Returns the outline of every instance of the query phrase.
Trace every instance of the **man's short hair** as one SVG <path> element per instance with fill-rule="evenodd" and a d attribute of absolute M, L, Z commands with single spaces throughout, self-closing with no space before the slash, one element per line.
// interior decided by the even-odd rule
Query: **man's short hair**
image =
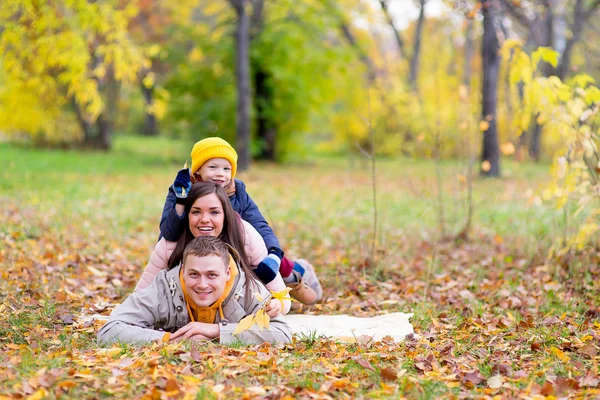
<path fill-rule="evenodd" d="M 220 257 L 226 269 L 229 264 L 229 248 L 222 240 L 216 237 L 208 236 L 200 236 L 193 239 L 186 247 L 183 254 L 183 266 L 186 260 L 189 255 L 200 257 L 204 257 L 214 255 Z"/>

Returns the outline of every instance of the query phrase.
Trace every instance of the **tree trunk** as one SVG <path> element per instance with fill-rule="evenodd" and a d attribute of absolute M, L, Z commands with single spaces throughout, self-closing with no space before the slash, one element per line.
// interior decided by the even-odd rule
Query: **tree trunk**
<path fill-rule="evenodd" d="M 584 0 L 576 0 L 573 19 L 573 24 L 571 27 L 572 35 L 567 42 L 559 64 L 557 70 L 557 76 L 562 80 L 565 78 L 571 67 L 571 59 L 574 46 L 580 40 L 583 29 L 585 16 L 584 5 Z"/>
<path fill-rule="evenodd" d="M 494 11 L 492 1 L 480 0 L 482 6 L 483 20 L 483 34 L 482 49 L 483 71 L 482 102 L 482 119 L 489 123 L 488 129 L 484 132 L 482 154 L 482 162 L 488 161 L 490 167 L 487 171 L 481 170 L 482 175 L 490 177 L 496 177 L 500 176 L 500 157 L 496 121 L 497 93 L 497 85 L 499 69 L 499 44 L 494 21 Z"/>
<path fill-rule="evenodd" d="M 235 34 L 236 50 L 236 63 L 235 67 L 237 90 L 236 130 L 237 134 L 236 147 L 238 155 L 238 171 L 243 171 L 248 169 L 251 160 L 250 147 L 250 114 L 252 98 L 250 83 L 250 71 L 249 48 L 250 44 L 249 29 L 249 17 L 246 11 L 245 6 L 246 0 L 230 0 L 231 5 L 235 8 L 237 19 Z"/>
<path fill-rule="evenodd" d="M 554 15 L 553 0 L 546 0 L 545 5 L 544 13 L 543 36 L 543 41 L 540 45 L 548 47 L 552 47 L 554 43 L 554 28 L 555 20 Z M 541 69 L 542 74 L 547 77 L 552 75 L 555 73 L 554 68 L 551 64 L 544 62 Z"/>
<path fill-rule="evenodd" d="M 413 88 L 417 89 L 417 81 L 419 66 L 419 62 L 420 52 L 422 37 L 422 32 L 424 23 L 425 11 L 425 4 L 426 0 L 420 0 L 420 11 L 416 27 L 412 57 L 410 61 L 409 82 Z"/>
<path fill-rule="evenodd" d="M 83 145 L 87 147 L 92 147 L 92 144 L 94 136 L 92 129 L 92 125 L 90 123 L 85 117 L 75 97 L 71 97 L 71 104 L 76 116 L 77 120 L 82 131 L 84 136 Z"/>
<path fill-rule="evenodd" d="M 113 127 L 112 121 L 103 114 L 102 114 L 96 119 L 97 139 L 97 143 L 96 148 L 104 150 L 110 150 L 112 143 L 111 139 Z"/>
<path fill-rule="evenodd" d="M 340 28 L 344 36 L 348 42 L 357 52 L 360 59 L 367 69 L 368 78 L 370 82 L 374 81 L 376 76 L 376 72 L 375 65 L 369 56 L 363 51 L 346 23 L 342 21 L 340 24 Z"/>
<path fill-rule="evenodd" d="M 271 117 L 273 110 L 273 92 L 268 79 L 268 73 L 262 67 L 259 62 L 253 64 L 253 68 L 255 87 L 255 100 L 257 116 L 257 136 L 261 143 L 260 153 L 256 158 L 269 161 L 275 161 L 276 151 L 276 147 L 277 131 Z"/>
<path fill-rule="evenodd" d="M 540 161 L 541 155 L 541 140 L 542 126 L 535 121 L 532 131 L 531 129 L 531 136 L 529 142 L 529 154 L 530 158 L 536 162 L 536 163 Z M 539 114 L 539 112 L 536 116 L 536 120 Z"/>
<path fill-rule="evenodd" d="M 474 50 L 473 31 L 474 25 L 474 21 L 471 17 L 467 22 L 465 37 L 465 63 L 463 73 L 463 77 L 462 81 L 464 85 L 468 88 L 470 87 L 471 77 L 471 66 Z"/>
<path fill-rule="evenodd" d="M 154 100 L 153 96 L 154 92 L 154 86 L 147 88 L 142 82 L 141 89 L 142 93 L 145 103 L 145 111 L 143 132 L 142 133 L 146 136 L 157 136 L 159 132 L 157 119 L 155 115 L 148 111 L 152 106 L 154 104 Z"/>
<path fill-rule="evenodd" d="M 394 22 L 389 12 L 388 7 L 387 0 L 380 0 L 380 2 L 382 9 L 390 27 L 391 27 L 397 44 L 400 58 L 404 58 L 404 42 L 401 37 L 399 31 L 396 27 Z"/>

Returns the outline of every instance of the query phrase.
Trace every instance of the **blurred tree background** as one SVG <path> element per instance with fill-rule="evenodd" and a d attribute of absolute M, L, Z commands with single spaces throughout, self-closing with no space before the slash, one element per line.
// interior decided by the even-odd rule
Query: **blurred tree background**
<path fill-rule="evenodd" d="M 565 142 L 560 130 L 551 126 L 544 101 L 535 106 L 533 88 L 525 90 L 532 77 L 554 77 L 567 84 L 584 72 L 591 86 L 600 76 L 600 31 L 594 21 L 600 14 L 599 0 L 307 0 L 300 2 L 288 0 L 179 0 L 11 0 L 0 3 L 0 134 L 4 140 L 27 141 L 37 146 L 83 147 L 110 150 L 114 134 L 128 133 L 183 138 L 193 142 L 207 136 L 222 136 L 236 145 L 242 170 L 254 159 L 281 161 L 313 150 L 341 154 L 362 152 L 423 157 L 480 159 L 482 174 L 500 176 L 500 154 L 521 159 L 550 160 L 563 150 Z M 540 47 L 554 50 L 533 59 L 528 58 Z M 532 70 L 531 78 L 518 79 L 521 70 Z"/>

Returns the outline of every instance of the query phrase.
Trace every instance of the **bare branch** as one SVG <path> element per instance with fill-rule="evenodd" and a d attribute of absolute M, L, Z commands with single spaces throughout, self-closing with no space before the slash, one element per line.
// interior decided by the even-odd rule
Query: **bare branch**
<path fill-rule="evenodd" d="M 387 0 L 379 0 L 380 4 L 388 22 L 394 33 L 395 38 L 399 49 L 400 57 L 404 57 L 404 42 L 389 12 L 388 7 Z"/>
<path fill-rule="evenodd" d="M 600 5 L 600 0 L 596 0 L 595 2 L 590 5 L 590 6 L 586 11 L 585 16 L 585 20 L 589 19 Z"/>
<path fill-rule="evenodd" d="M 514 19 L 524 28 L 528 28 L 531 23 L 531 21 L 526 17 L 524 13 L 520 12 L 514 4 L 509 0 L 500 0 L 500 2 Z"/>

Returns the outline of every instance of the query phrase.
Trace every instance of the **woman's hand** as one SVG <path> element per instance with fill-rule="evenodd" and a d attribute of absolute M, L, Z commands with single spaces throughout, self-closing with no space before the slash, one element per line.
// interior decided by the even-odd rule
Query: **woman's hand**
<path fill-rule="evenodd" d="M 276 299 L 271 299 L 265 308 L 265 310 L 269 316 L 271 318 L 272 318 L 276 317 L 282 313 L 282 305 L 280 301 Z"/>
<path fill-rule="evenodd" d="M 178 330 L 170 337 L 170 341 L 176 341 L 192 339 L 193 340 L 210 340 L 216 338 L 220 336 L 220 328 L 218 324 L 211 324 L 199 322 L 191 322 Z"/>

